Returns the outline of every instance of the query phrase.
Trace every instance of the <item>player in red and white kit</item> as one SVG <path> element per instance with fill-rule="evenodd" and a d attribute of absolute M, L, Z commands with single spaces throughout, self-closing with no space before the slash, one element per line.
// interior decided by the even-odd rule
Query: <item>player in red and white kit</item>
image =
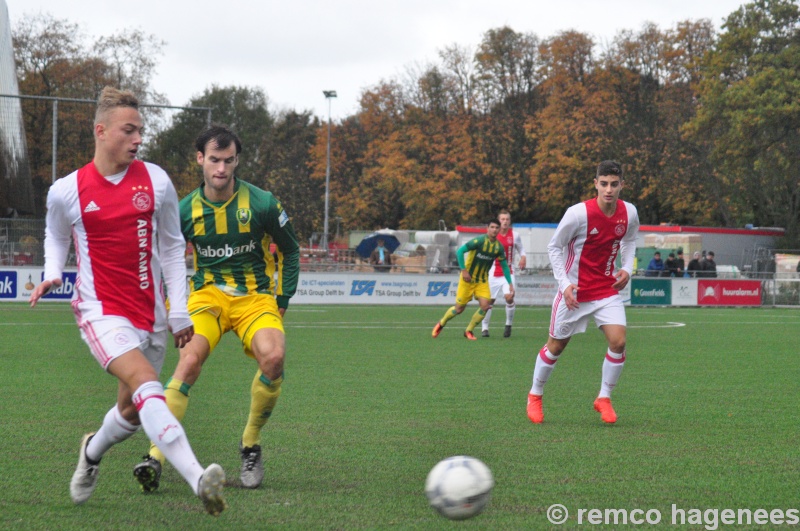
<path fill-rule="evenodd" d="M 509 210 L 501 210 L 497 216 L 501 224 L 497 239 L 504 248 L 506 254 L 508 266 L 511 273 L 511 283 L 515 283 L 512 263 L 515 250 L 519 255 L 518 268 L 522 270 L 526 267 L 526 256 L 520 235 L 514 232 L 511 226 L 511 216 Z M 514 295 L 510 290 L 510 286 L 499 264 L 496 260 L 489 274 L 489 284 L 491 296 L 490 304 L 494 305 L 495 301 L 502 295 L 506 304 L 506 319 L 504 337 L 510 337 L 515 311 Z M 489 337 L 489 327 L 492 311 L 492 306 L 487 311 L 482 323 L 482 337 Z"/>
<path fill-rule="evenodd" d="M 570 207 L 561 220 L 548 246 L 548 251 L 554 275 L 559 284 L 559 291 L 553 302 L 548 341 L 538 354 L 533 375 L 533 384 L 528 397 L 527 414 L 532 423 L 543 423 L 542 397 L 543 388 L 560 356 L 573 335 L 584 332 L 591 316 L 606 336 L 608 347 L 603 364 L 601 390 L 593 405 L 605 423 L 614 423 L 618 419 L 609 398 L 620 377 L 626 356 L 626 317 L 622 299 L 618 292 L 628 284 L 633 268 L 636 236 L 639 228 L 638 212 L 633 205 L 618 198 L 624 184 L 621 165 L 613 161 L 603 161 L 598 167 L 594 182 L 598 197 Z M 615 272 L 615 261 L 619 253 L 621 260 L 621 269 Z"/>
<path fill-rule="evenodd" d="M 222 468 L 214 463 L 204 470 L 197 461 L 181 425 L 168 409 L 158 374 L 164 361 L 168 327 L 173 333 L 176 347 L 183 347 L 195 333 L 186 305 L 185 241 L 180 228 L 177 194 L 167 174 L 157 166 L 136 160 L 143 126 L 135 95 L 106 86 L 100 97 L 94 123 L 95 151 L 93 162 L 54 183 L 48 192 L 45 243 L 45 269 L 42 282 L 33 291 L 30 298 L 32 308 L 53 287 L 62 286 L 62 273 L 73 237 L 79 270 L 71 303 L 82 337 L 101 367 L 118 379 L 117 403 L 108 411 L 98 432 L 85 435 L 81 441 L 78 465 L 70 483 L 70 496 L 76 505 L 86 502 L 96 487 L 100 460 L 109 448 L 133 435 L 141 425 L 202 500 L 208 512 L 217 516 L 225 507 L 222 491 L 225 478 Z M 170 296 L 170 312 L 167 316 L 162 288 L 162 278 Z"/>

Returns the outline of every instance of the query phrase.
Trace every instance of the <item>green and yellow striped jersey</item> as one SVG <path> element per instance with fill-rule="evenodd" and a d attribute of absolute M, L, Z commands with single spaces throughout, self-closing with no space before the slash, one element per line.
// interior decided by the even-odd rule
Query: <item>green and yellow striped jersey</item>
<path fill-rule="evenodd" d="M 233 197 L 223 203 L 215 203 L 206 199 L 202 185 L 180 201 L 181 228 L 185 239 L 193 245 L 195 272 L 191 279 L 191 289 L 195 290 L 207 284 L 214 284 L 229 294 L 274 294 L 277 298 L 279 308 L 286 308 L 290 297 L 295 294 L 299 273 L 299 245 L 290 220 L 280 203 L 272 194 L 236 178 Z M 270 251 L 270 245 L 274 242 L 277 248 L 276 257 Z"/>
<path fill-rule="evenodd" d="M 467 269 L 472 278 L 471 283 L 488 282 L 488 277 L 489 271 L 496 258 L 499 259 L 504 272 L 508 270 L 507 265 L 505 251 L 502 245 L 499 241 L 490 241 L 486 235 L 470 240 L 457 249 L 457 255 L 458 262 L 461 269 Z M 507 274 L 507 279 L 510 281 Z"/>

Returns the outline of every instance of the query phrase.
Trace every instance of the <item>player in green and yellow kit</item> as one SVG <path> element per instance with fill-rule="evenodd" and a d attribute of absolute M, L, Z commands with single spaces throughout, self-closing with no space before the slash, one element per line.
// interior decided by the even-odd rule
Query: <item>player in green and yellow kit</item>
<path fill-rule="evenodd" d="M 177 419 L 183 419 L 188 406 L 189 390 L 199 376 L 203 364 L 226 332 L 233 330 L 241 339 L 244 352 L 258 362 L 258 370 L 252 382 L 250 413 L 239 445 L 242 463 L 241 478 L 243 487 L 256 488 L 261 484 L 264 472 L 261 456 L 260 433 L 271 414 L 281 392 L 285 351 L 283 316 L 296 289 L 299 272 L 299 245 L 287 213 L 273 195 L 235 177 L 234 173 L 242 147 L 237 135 L 226 126 L 212 125 L 200 134 L 195 143 L 198 164 L 202 167 L 204 184 L 180 201 L 181 228 L 184 236 L 194 247 L 195 273 L 192 277 L 188 308 L 196 331 L 192 340 L 180 350 L 180 360 L 165 388 L 166 403 Z M 133 471 L 146 493 L 158 487 L 164 457 L 152 444 L 150 453 Z M 275 256 L 270 249 L 272 243 L 276 246 Z"/>
<path fill-rule="evenodd" d="M 480 307 L 473 316 L 463 335 L 470 340 L 476 340 L 473 331 L 476 325 L 482 321 L 490 305 L 491 296 L 488 280 L 489 269 L 497 258 L 510 287 L 510 296 L 514 296 L 514 290 L 503 246 L 497 240 L 497 235 L 500 229 L 500 224 L 497 219 L 493 219 L 488 222 L 486 235 L 471 240 L 457 249 L 457 259 L 461 270 L 458 287 L 455 306 L 448 309 L 442 319 L 437 322 L 432 332 L 432 337 L 436 338 L 449 320 L 463 312 L 467 304 L 474 298 L 478 300 Z"/>

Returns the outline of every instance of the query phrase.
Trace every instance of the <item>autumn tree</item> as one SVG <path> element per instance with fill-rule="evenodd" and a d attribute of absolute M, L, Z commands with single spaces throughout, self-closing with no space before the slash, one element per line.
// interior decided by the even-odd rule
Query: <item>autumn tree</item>
<path fill-rule="evenodd" d="M 263 178 L 259 183 L 263 188 L 272 192 L 284 205 L 291 218 L 295 230 L 301 241 L 310 238 L 317 228 L 323 225 L 322 215 L 324 211 L 324 188 L 321 194 L 319 183 L 312 178 L 312 167 L 310 163 L 310 155 L 319 131 L 320 121 L 309 112 L 286 111 L 277 117 L 270 134 L 263 138 L 261 146 L 264 162 Z"/>
<path fill-rule="evenodd" d="M 700 61 L 713 42 L 713 28 L 708 20 L 696 22 L 683 22 L 663 30 L 651 23 L 646 23 L 639 32 L 625 31 L 619 33 L 604 54 L 602 67 L 611 80 L 608 88 L 616 92 L 621 112 L 621 123 L 619 129 L 606 131 L 620 151 L 617 156 L 626 166 L 626 196 L 640 207 L 642 221 L 649 223 L 670 222 L 700 224 L 709 221 L 707 194 L 703 190 L 704 160 L 681 135 L 681 126 L 695 114 L 694 86 Z"/>
<path fill-rule="evenodd" d="M 208 113 L 191 108 L 210 108 L 212 122 L 224 124 L 232 128 L 242 140 L 243 149 L 236 175 L 258 186 L 263 185 L 265 177 L 265 139 L 271 134 L 274 120 L 268 109 L 268 98 L 262 89 L 233 86 L 225 87 L 213 86 L 204 90 L 202 94 L 191 99 L 186 107 L 173 117 L 171 126 L 156 135 L 147 145 L 144 156 L 164 167 L 172 178 L 180 198 L 187 194 L 202 182 L 202 175 L 196 161 L 195 137 L 208 125 Z"/>
<path fill-rule="evenodd" d="M 566 207 L 591 196 L 591 178 L 599 160 L 619 158 L 618 147 L 613 145 L 612 136 L 622 125 L 621 107 L 618 93 L 610 89 L 611 77 L 601 70 L 595 71 L 594 43 L 592 37 L 579 32 L 572 31 L 558 34 L 542 44 L 543 70 L 547 76 L 541 87 L 546 99 L 545 107 L 528 123 L 528 131 L 536 143 L 535 164 L 530 173 L 532 185 L 538 192 L 539 217 L 550 220 L 559 219 Z"/>
<path fill-rule="evenodd" d="M 139 30 L 128 30 L 116 35 L 88 39 L 77 24 L 45 14 L 24 16 L 14 29 L 12 35 L 20 94 L 26 95 L 95 100 L 104 86 L 113 85 L 119 88 L 134 90 L 144 103 L 147 97 L 164 99 L 150 88 L 152 77 L 163 43 Z M 52 103 L 25 99 L 22 103 L 23 117 L 27 137 L 28 153 L 33 181 L 37 216 L 44 216 L 44 199 L 52 179 L 51 143 L 42 139 L 50 139 L 52 127 Z M 58 108 L 58 166 L 54 174 L 60 177 L 85 164 L 93 156 L 93 138 L 92 127 L 95 106 L 90 103 L 62 102 Z M 155 111 L 153 121 L 159 115 Z M 147 112 L 142 113 L 148 119 Z"/>
<path fill-rule="evenodd" d="M 704 61 L 700 89 L 700 103 L 696 117 L 687 127 L 688 138 L 705 147 L 712 165 L 712 187 L 718 219 L 728 226 L 740 226 L 746 223 L 764 226 L 781 226 L 787 228 L 787 238 L 793 246 L 800 242 L 798 219 L 800 212 L 800 107 L 800 12 L 796 2 L 788 0 L 756 0 L 739 8 L 726 19 L 718 43 Z"/>
<path fill-rule="evenodd" d="M 480 182 L 490 195 L 490 212 L 496 212 L 502 209 L 509 209 L 516 219 L 530 219 L 536 215 L 539 199 L 537 192 L 531 185 L 529 174 L 534 162 L 536 139 L 527 133 L 528 122 L 541 110 L 544 103 L 541 91 L 543 60 L 541 53 L 541 42 L 535 34 L 516 32 L 507 26 L 485 32 L 474 57 L 477 91 L 481 97 L 481 112 L 476 118 L 473 136 L 484 158 L 486 170 Z"/>

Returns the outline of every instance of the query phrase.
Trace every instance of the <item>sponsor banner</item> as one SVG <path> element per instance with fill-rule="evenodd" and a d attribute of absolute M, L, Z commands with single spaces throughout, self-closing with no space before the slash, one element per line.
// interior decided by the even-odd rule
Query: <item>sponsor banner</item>
<path fill-rule="evenodd" d="M 670 305 L 672 302 L 672 281 L 669 279 L 648 279 L 634 278 L 631 282 L 631 305 Z"/>
<path fill-rule="evenodd" d="M 760 306 L 762 303 L 762 286 L 761 281 L 755 280 L 731 280 L 709 279 L 699 279 L 697 288 L 698 290 L 698 304 L 702 306 L 714 305 L 715 306 Z"/>
<path fill-rule="evenodd" d="M 558 291 L 558 283 L 553 277 L 525 275 L 515 275 L 515 304 L 526 305 L 532 305 L 551 306 Z"/>
<path fill-rule="evenodd" d="M 0 299 L 16 300 L 17 296 L 18 275 L 17 271 L 9 271 L 0 271 Z"/>
<path fill-rule="evenodd" d="M 296 294 L 291 304 L 371 304 L 450 305 L 454 303 L 458 282 L 458 275 L 415 275 L 356 273 L 301 273 Z M 713 305 L 761 306 L 762 289 L 760 281 L 704 279 L 642 279 L 634 278 L 620 294 L 626 304 L 649 305 L 671 304 L 676 306 Z M 43 268 L 18 267 L 0 270 L 0 301 L 27 301 L 32 291 L 43 279 Z M 558 289 L 557 283 L 552 277 L 533 275 L 516 276 L 516 302 L 521 305 L 550 306 Z M 77 273 L 72 269 L 62 274 L 63 286 L 44 297 L 43 301 L 69 301 L 73 297 Z"/>
<path fill-rule="evenodd" d="M 672 280 L 672 305 L 677 306 L 697 306 L 698 302 L 698 281 L 694 279 L 684 278 L 677 278 Z"/>
<path fill-rule="evenodd" d="M 329 303 L 360 304 L 452 305 L 455 300 L 459 277 L 455 275 L 418 275 L 372 274 L 368 273 L 350 274 L 301 273 L 297 293 L 292 299 L 292 304 L 324 304 Z M 516 303 L 523 305 L 539 305 L 550 306 L 558 289 L 556 281 L 552 277 L 524 276 L 516 276 Z"/>
<path fill-rule="evenodd" d="M 435 276 L 436 281 L 431 281 L 426 275 L 393 275 L 364 273 L 360 274 L 349 274 L 301 273 L 296 294 L 292 299 L 292 304 L 438 304 L 443 302 L 426 302 L 426 299 L 446 300 L 450 295 L 452 282 L 442 282 L 441 276 Z M 455 298 L 455 287 L 452 287 L 452 297 Z"/>
<path fill-rule="evenodd" d="M 28 301 L 33 290 L 43 279 L 44 272 L 42 268 L 35 268 L 22 267 L 11 269 L 0 269 L 0 300 L 15 301 Z M 71 300 L 74 291 L 77 274 L 74 270 L 62 273 L 62 286 L 42 298 L 42 300 Z"/>

